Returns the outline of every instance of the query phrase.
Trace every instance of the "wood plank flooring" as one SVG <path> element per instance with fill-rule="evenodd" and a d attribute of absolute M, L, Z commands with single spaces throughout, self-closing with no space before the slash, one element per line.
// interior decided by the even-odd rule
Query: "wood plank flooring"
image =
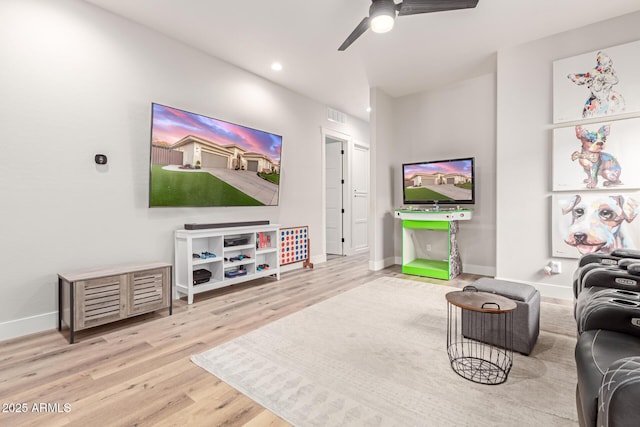
<path fill-rule="evenodd" d="M 478 276 L 464 274 L 449 282 L 403 275 L 398 265 L 376 272 L 368 271 L 368 256 L 361 255 L 334 259 L 310 269 L 298 270 L 283 273 L 279 282 L 269 277 L 195 296 L 194 305 L 188 306 L 185 300 L 175 300 L 172 317 L 165 310 L 76 333 L 76 344 L 70 345 L 57 329 L 0 343 L 0 426 L 247 426 L 288 426 L 286 422 L 192 363 L 190 357 L 280 318 L 379 277 L 392 276 L 459 287 L 475 280 Z"/>

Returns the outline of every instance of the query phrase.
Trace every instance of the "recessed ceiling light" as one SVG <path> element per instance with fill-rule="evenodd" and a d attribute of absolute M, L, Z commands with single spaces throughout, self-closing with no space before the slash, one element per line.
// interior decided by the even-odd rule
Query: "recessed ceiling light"
<path fill-rule="evenodd" d="M 371 107 L 367 107 L 366 110 L 368 113 L 372 111 L 372 108 Z"/>
<path fill-rule="evenodd" d="M 281 71 L 283 67 L 281 63 L 277 62 L 273 62 L 271 66 L 272 70 L 277 71 Z"/>

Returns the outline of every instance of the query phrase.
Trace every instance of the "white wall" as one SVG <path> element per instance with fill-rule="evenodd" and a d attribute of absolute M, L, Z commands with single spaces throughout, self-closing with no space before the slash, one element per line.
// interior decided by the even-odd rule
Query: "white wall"
<path fill-rule="evenodd" d="M 350 135 L 356 140 L 369 142 L 368 123 L 348 116 L 347 126 L 328 122 L 323 105 L 79 0 L 3 0 L 0 4 L 0 103 L 2 154 L 0 158 L 0 256 L 2 260 L 2 297 L 0 301 L 0 340 L 55 326 L 57 303 L 57 273 L 89 267 L 150 260 L 173 262 L 173 231 L 188 223 L 208 223 L 266 219 L 286 226 L 309 225 L 312 243 L 321 237 L 321 126 Z M 283 135 L 280 207 L 242 208 L 148 208 L 148 187 L 151 102 L 156 102 Z M 96 153 L 106 153 L 110 159 L 106 170 L 96 167 L 93 158 Z M 318 244 L 311 246 L 312 257 L 324 257 Z"/>
<path fill-rule="evenodd" d="M 394 99 L 394 127 L 393 144 L 395 153 L 393 194 L 394 206 L 398 209 L 402 204 L 402 181 L 401 164 L 404 163 L 452 158 L 475 157 L 476 204 L 467 206 L 474 210 L 472 221 L 460 221 L 459 246 L 465 272 L 489 275 L 495 274 L 496 227 L 495 222 L 495 196 L 496 87 L 496 74 L 488 74 L 434 90 Z M 402 244 L 400 220 L 395 223 L 395 254 L 397 263 L 401 263 Z"/>
<path fill-rule="evenodd" d="M 577 265 L 577 260 L 557 258 L 562 262 L 563 274 L 548 277 L 542 273 L 542 269 L 551 259 L 551 217 L 550 206 L 551 186 L 552 98 L 552 63 L 556 60 L 640 39 L 640 13 L 634 13 L 498 52 L 497 131 L 497 245 L 496 265 L 497 276 L 534 284 L 545 294 L 571 299 L 571 277 Z"/>
<path fill-rule="evenodd" d="M 395 99 L 386 99 L 391 116 L 380 117 L 392 134 L 384 138 L 388 144 L 384 161 L 379 156 L 373 165 L 386 174 L 391 168 L 393 182 L 387 194 L 378 189 L 378 197 L 391 197 L 391 209 L 398 207 L 402 201 L 399 166 L 402 162 L 471 155 L 477 159 L 477 200 L 472 221 L 461 223 L 460 244 L 465 271 L 533 284 L 547 296 L 571 299 L 571 280 L 578 261 L 567 259 L 557 259 L 563 263 L 563 274 L 548 277 L 541 270 L 551 259 L 550 222 L 552 98 L 552 64 L 555 60 L 640 39 L 640 13 L 635 13 L 500 51 L 497 56 L 497 74 L 481 76 L 439 89 Z M 393 241 L 397 263 L 401 254 L 401 228 L 397 223 L 392 232 L 387 228 L 375 229 L 377 245 L 386 248 Z M 372 118 L 372 141 L 376 141 L 379 127 Z M 382 263 L 385 259 L 379 252 L 373 262 Z M 383 209 L 379 202 L 376 209 Z"/>
<path fill-rule="evenodd" d="M 371 116 L 370 173 L 370 200 L 371 210 L 369 242 L 370 252 L 370 269 L 378 270 L 394 264 L 394 218 L 393 214 L 394 204 L 393 196 L 394 186 L 394 176 L 397 171 L 396 158 L 397 154 L 394 138 L 393 107 L 393 99 L 383 91 L 378 88 L 371 88 L 370 93 Z"/>

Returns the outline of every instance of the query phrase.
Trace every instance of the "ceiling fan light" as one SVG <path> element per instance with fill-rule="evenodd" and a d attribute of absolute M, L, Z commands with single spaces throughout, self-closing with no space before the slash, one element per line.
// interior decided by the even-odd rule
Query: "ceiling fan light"
<path fill-rule="evenodd" d="M 394 24 L 395 17 L 383 14 L 381 14 L 372 18 L 370 22 L 370 27 L 373 32 L 378 33 L 385 33 L 389 31 L 393 28 Z"/>
<path fill-rule="evenodd" d="M 384 33 L 389 31 L 393 28 L 396 15 L 396 5 L 394 0 L 373 0 L 369 10 L 370 23 L 370 27 L 373 32 L 380 33 Z"/>

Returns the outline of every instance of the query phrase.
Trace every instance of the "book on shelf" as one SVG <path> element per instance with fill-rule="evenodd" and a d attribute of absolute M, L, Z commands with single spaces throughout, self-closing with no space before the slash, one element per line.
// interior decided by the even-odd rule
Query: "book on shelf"
<path fill-rule="evenodd" d="M 270 248 L 271 246 L 271 237 L 272 236 L 267 233 L 263 232 L 260 232 L 256 233 L 256 248 L 259 249 Z"/>

